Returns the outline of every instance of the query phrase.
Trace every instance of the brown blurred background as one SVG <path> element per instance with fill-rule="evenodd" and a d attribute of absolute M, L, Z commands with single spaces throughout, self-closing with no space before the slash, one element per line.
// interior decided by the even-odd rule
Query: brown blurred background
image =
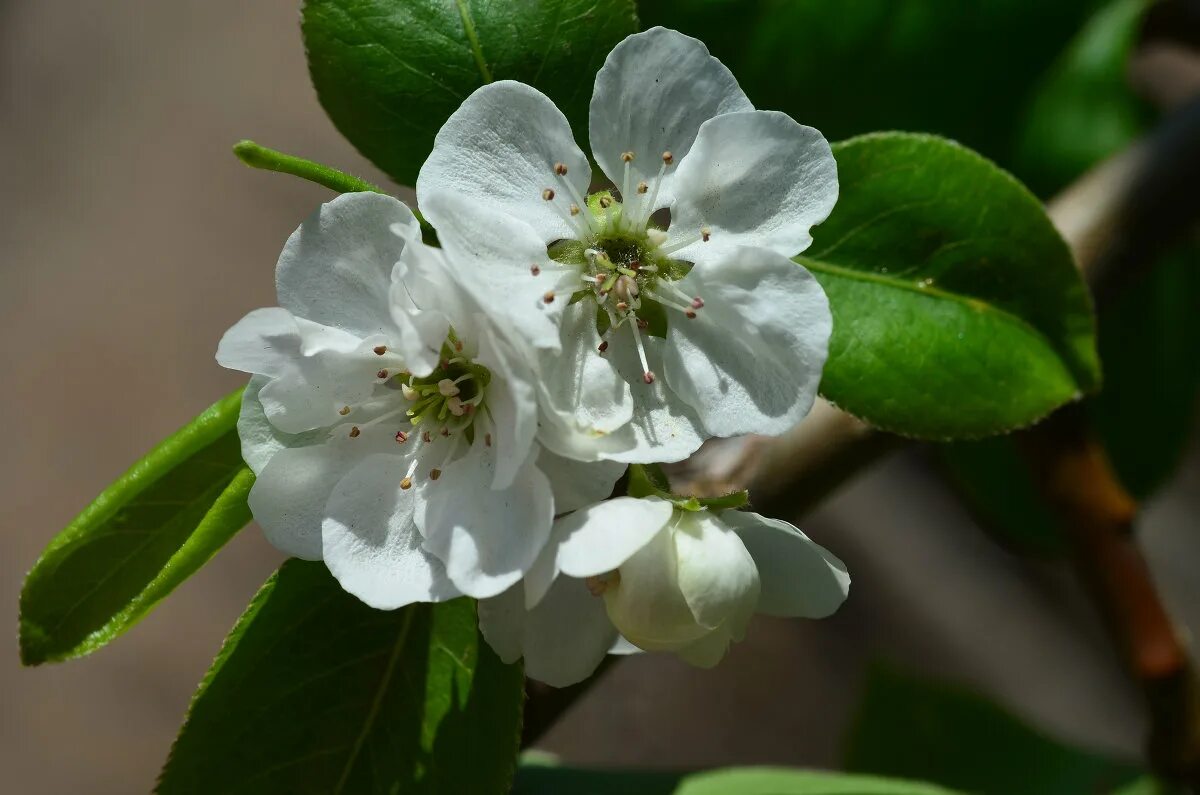
<path fill-rule="evenodd" d="M 21 579 L 50 537 L 148 447 L 243 380 L 212 361 L 218 336 L 248 309 L 271 304 L 273 262 L 286 235 L 329 193 L 291 177 L 249 171 L 233 158 L 228 147 L 243 136 L 383 181 L 335 132 L 318 105 L 306 75 L 296 0 L 148 0 L 0 2 L 0 361 L 4 451 L 0 461 L 0 600 L 8 612 L 11 640 L 0 660 L 0 790 L 16 793 L 128 793 L 149 791 L 193 691 L 230 625 L 280 558 L 251 527 L 131 633 L 86 660 L 23 671 L 18 665 L 14 630 Z M 907 454 L 876 467 L 799 524 L 846 560 L 855 579 L 849 604 L 832 620 L 803 624 L 761 621 L 721 668 L 703 673 L 658 657 L 624 661 L 547 736 L 545 747 L 579 763 L 673 767 L 760 761 L 834 767 L 867 662 L 879 656 L 980 688 L 1056 737 L 1136 757 L 1144 727 L 1137 700 L 1067 572 L 1031 569 L 992 545 L 916 454 Z M 1200 625 L 1200 532 L 1200 470 L 1195 455 L 1173 485 L 1150 506 L 1141 524 L 1147 552 L 1168 602 L 1194 632 Z"/>

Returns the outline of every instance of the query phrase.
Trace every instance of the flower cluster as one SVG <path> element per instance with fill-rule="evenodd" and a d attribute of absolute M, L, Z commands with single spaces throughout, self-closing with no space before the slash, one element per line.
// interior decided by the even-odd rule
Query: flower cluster
<path fill-rule="evenodd" d="M 227 332 L 217 351 L 220 364 L 252 374 L 239 423 L 244 457 L 257 475 L 250 506 L 272 543 L 293 556 L 323 561 L 345 589 L 376 608 L 474 596 L 483 634 L 506 662 L 524 657 L 528 674 L 558 686 L 581 680 L 609 653 L 668 650 L 697 665 L 715 665 L 755 613 L 815 617 L 832 613 L 847 595 L 848 578 L 841 562 L 789 524 L 656 491 L 611 497 L 627 466 L 681 461 L 710 437 L 781 433 L 804 418 L 815 398 L 832 326 L 826 297 L 813 276 L 790 259 L 811 243 L 810 229 L 828 216 L 838 196 L 836 166 L 825 138 L 781 113 L 755 110 L 729 71 L 697 40 L 657 27 L 619 43 L 597 75 L 590 113 L 591 154 L 612 188 L 589 193 L 594 171 L 554 102 L 528 85 L 504 80 L 477 89 L 445 123 L 416 183 L 418 203 L 436 230 L 440 248 L 425 244 L 417 218 L 401 201 L 377 193 L 345 194 L 322 207 L 289 238 L 277 266 L 278 307 L 253 311 Z"/>

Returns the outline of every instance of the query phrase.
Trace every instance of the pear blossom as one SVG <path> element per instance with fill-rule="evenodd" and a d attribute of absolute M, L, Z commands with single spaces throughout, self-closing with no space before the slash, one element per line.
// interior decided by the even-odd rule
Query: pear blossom
<path fill-rule="evenodd" d="M 534 376 L 518 346 L 523 338 L 484 315 L 455 280 L 440 251 L 422 244 L 418 221 L 402 202 L 376 193 L 345 194 L 324 205 L 289 238 L 277 264 L 278 307 L 254 310 L 223 335 L 216 357 L 223 366 L 251 373 L 238 424 L 244 458 L 258 476 L 248 503 L 271 543 L 290 555 L 324 562 L 346 590 L 376 608 L 393 608 L 417 601 L 437 602 L 464 594 L 479 598 L 497 595 L 521 579 L 549 538 L 553 516 L 608 496 L 623 466 L 568 461 L 537 445 Z"/>
<path fill-rule="evenodd" d="M 496 597 L 478 602 L 480 627 L 487 641 L 506 663 L 524 657 L 526 674 L 555 686 L 567 686 L 589 676 L 606 655 L 641 650 L 673 653 L 695 666 L 710 667 L 720 662 L 731 643 L 742 639 L 752 614 L 821 619 L 834 613 L 848 595 L 849 577 L 843 562 L 791 525 L 747 511 L 698 509 L 653 496 L 644 498 L 622 497 L 594 504 L 556 520 L 550 541 L 523 582 Z"/>
<path fill-rule="evenodd" d="M 755 110 L 730 71 L 697 40 L 661 26 L 626 38 L 611 52 L 597 75 L 590 108 L 591 153 L 615 189 L 587 195 L 593 171 L 563 115 L 547 96 L 520 82 L 500 81 L 479 88 L 444 124 L 417 180 L 418 201 L 482 307 L 538 341 L 543 444 L 566 456 L 632 462 L 663 462 L 684 459 L 708 436 L 783 433 L 812 408 L 833 325 L 826 297 L 812 274 L 789 259 L 811 244 L 810 228 L 830 215 L 838 194 L 836 162 L 824 137 L 780 112 Z M 555 343 L 546 330 L 559 329 Z"/>

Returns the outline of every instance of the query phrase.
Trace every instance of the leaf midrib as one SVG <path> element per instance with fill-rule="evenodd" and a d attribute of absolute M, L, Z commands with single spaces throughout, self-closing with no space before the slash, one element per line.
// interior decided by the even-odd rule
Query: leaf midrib
<path fill-rule="evenodd" d="M 467 0 L 455 0 L 457 5 L 464 28 L 474 59 L 485 84 L 493 83 L 493 78 L 486 64 L 470 11 L 467 6 Z"/>
<path fill-rule="evenodd" d="M 956 294 L 937 287 L 922 287 L 913 282 L 879 274 L 835 265 L 818 259 L 801 256 L 795 260 L 808 269 L 859 281 L 874 283 L 919 295 L 953 302 L 980 313 L 991 313 L 1041 339 L 1063 359 L 1063 364 L 1073 380 L 1078 382 L 1078 378 L 1062 353 L 1048 336 L 1025 319 L 1018 315 L 978 298 Z"/>

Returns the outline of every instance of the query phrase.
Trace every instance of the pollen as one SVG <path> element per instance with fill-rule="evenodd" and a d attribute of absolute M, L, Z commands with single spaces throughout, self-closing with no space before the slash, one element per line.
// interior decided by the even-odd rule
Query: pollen
<path fill-rule="evenodd" d="M 645 195 L 649 190 L 649 185 L 644 181 L 640 181 L 638 184 L 636 189 L 638 194 Z"/>
<path fill-rule="evenodd" d="M 361 433 L 361 429 L 357 426 L 353 426 L 349 433 L 349 438 L 357 438 Z"/>
<path fill-rule="evenodd" d="M 387 379 L 389 371 L 386 369 L 381 369 L 376 374 L 377 378 L 382 379 Z"/>
<path fill-rule="evenodd" d="M 412 486 L 412 481 L 411 477 L 404 477 L 400 482 L 400 488 L 403 490 L 409 490 Z"/>
<path fill-rule="evenodd" d="M 396 442 L 401 444 L 405 443 L 408 439 L 408 434 L 403 431 L 396 431 L 395 438 Z"/>
<path fill-rule="evenodd" d="M 669 151 L 665 151 L 662 155 L 662 160 L 664 164 L 669 165 L 673 164 L 674 160 L 673 154 Z"/>
<path fill-rule="evenodd" d="M 708 242 L 711 238 L 711 230 L 707 228 L 701 228 L 701 238 L 703 242 Z"/>
<path fill-rule="evenodd" d="M 341 408 L 338 413 L 343 416 L 348 415 L 351 411 L 351 407 L 347 405 Z"/>
<path fill-rule="evenodd" d="M 643 379 L 644 383 L 648 385 L 655 383 L 656 377 L 654 373 L 650 371 L 646 371 L 643 375 Z"/>
<path fill-rule="evenodd" d="M 634 153 L 630 151 L 622 152 L 621 156 L 622 162 L 629 163 L 633 161 L 635 157 Z"/>
<path fill-rule="evenodd" d="M 554 170 L 557 175 L 561 176 L 565 176 L 568 172 L 568 167 L 563 163 L 559 162 L 554 165 Z"/>
<path fill-rule="evenodd" d="M 542 191 L 542 198 L 547 201 L 550 201 L 554 199 L 556 194 L 554 190 L 550 188 L 547 188 Z"/>
<path fill-rule="evenodd" d="M 388 349 L 387 346 L 381 345 L 373 348 L 373 351 L 376 355 L 381 356 L 387 353 Z"/>

